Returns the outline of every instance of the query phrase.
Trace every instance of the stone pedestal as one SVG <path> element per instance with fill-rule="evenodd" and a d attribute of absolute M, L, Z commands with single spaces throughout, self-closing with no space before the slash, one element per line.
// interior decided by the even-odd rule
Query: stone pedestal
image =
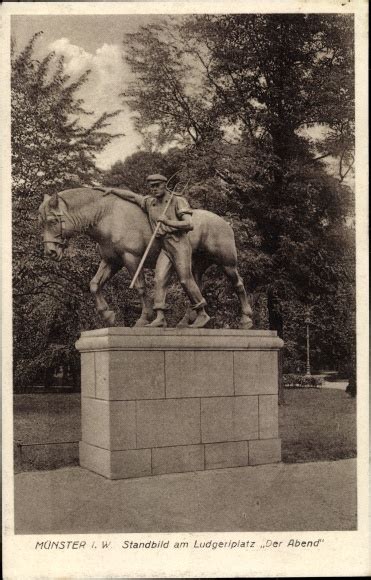
<path fill-rule="evenodd" d="M 138 477 L 169 473 L 273 463 L 281 460 L 280 440 L 278 436 L 278 352 L 283 343 L 272 331 L 262 331 L 191 329 L 109 328 L 84 332 L 76 345 L 81 354 L 82 392 L 82 440 L 80 444 L 80 465 L 111 479 Z"/>

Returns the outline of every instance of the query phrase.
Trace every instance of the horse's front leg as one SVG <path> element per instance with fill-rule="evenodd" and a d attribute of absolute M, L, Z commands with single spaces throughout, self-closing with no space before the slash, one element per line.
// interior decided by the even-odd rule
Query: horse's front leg
<path fill-rule="evenodd" d="M 203 275 L 207 269 L 212 263 L 204 259 L 193 256 L 192 261 L 192 270 L 196 283 L 202 293 L 203 283 Z M 195 320 L 197 316 L 197 312 L 190 305 L 187 309 L 183 317 L 177 324 L 177 328 L 186 328 L 190 326 Z"/>
<path fill-rule="evenodd" d="M 147 291 L 143 269 L 140 273 L 137 278 L 134 286 L 138 293 L 141 301 L 142 309 L 140 318 L 136 321 L 135 326 L 145 326 L 150 323 L 153 318 L 153 314 L 152 301 Z M 140 260 L 132 254 L 125 254 L 124 259 L 125 265 L 127 268 L 131 277 L 133 278 L 137 270 Z"/>
<path fill-rule="evenodd" d="M 109 306 L 104 297 L 102 291 L 102 289 L 105 283 L 114 276 L 120 268 L 120 266 L 111 262 L 106 262 L 103 258 L 100 263 L 97 271 L 90 283 L 90 290 L 95 299 L 97 311 L 99 312 L 101 316 L 109 325 L 113 325 L 115 321 L 115 312 L 109 309 Z"/>

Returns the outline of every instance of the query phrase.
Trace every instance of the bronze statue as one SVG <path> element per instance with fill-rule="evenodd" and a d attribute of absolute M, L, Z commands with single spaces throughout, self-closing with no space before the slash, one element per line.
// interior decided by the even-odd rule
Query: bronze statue
<path fill-rule="evenodd" d="M 189 326 L 199 328 L 205 326 L 210 319 L 205 310 L 206 303 L 192 273 L 192 250 L 188 232 L 193 229 L 192 218 L 192 210 L 187 200 L 182 196 L 166 189 L 167 178 L 159 174 L 154 174 L 147 177 L 147 182 L 151 190 L 152 195 L 142 196 L 130 191 L 114 188 L 106 188 L 105 195 L 112 193 L 127 201 L 131 201 L 139 205 L 148 216 L 151 228 L 161 245 L 161 250 L 156 262 L 155 273 L 155 287 L 153 308 L 157 315 L 155 319 L 149 326 L 160 327 L 166 327 L 166 321 L 164 313 L 166 306 L 165 302 L 166 290 L 172 267 L 176 272 L 180 283 L 186 292 L 191 302 L 191 308 L 196 314 L 195 320 Z"/>
<path fill-rule="evenodd" d="M 148 217 L 138 204 L 138 197 L 141 204 L 150 204 L 150 199 L 125 190 L 125 196 L 135 196 L 135 204 L 116 195 L 107 195 L 107 189 L 103 193 L 92 187 L 66 190 L 52 196 L 46 196 L 39 209 L 40 218 L 43 226 L 43 238 L 45 254 L 55 259 L 60 260 L 71 236 L 82 231 L 98 243 L 102 259 L 96 274 L 90 283 L 90 289 L 95 298 L 97 309 L 107 324 L 114 324 L 115 314 L 109 307 L 102 293 L 103 285 L 125 265 L 133 278 L 153 232 Z M 240 328 L 252 328 L 251 308 L 240 276 L 237 269 L 237 255 L 232 227 L 225 220 L 211 212 L 199 209 L 183 212 L 186 206 L 179 202 L 178 216 L 183 218 L 173 223 L 171 212 L 168 217 L 161 216 L 161 237 L 166 238 L 166 242 L 156 237 L 145 261 L 145 267 L 154 268 L 161 255 L 159 272 L 156 281 L 155 307 L 164 305 L 171 272 L 174 265 L 169 255 L 176 244 L 180 231 L 187 232 L 187 252 L 192 252 L 192 273 L 187 268 L 191 258 L 177 266 L 177 272 L 191 300 L 192 305 L 177 326 L 182 327 L 192 325 L 200 314 L 199 322 L 203 325 L 204 302 L 200 289 L 204 272 L 213 264 L 219 264 L 231 282 L 240 302 L 241 308 Z M 135 326 L 149 325 L 153 317 L 152 303 L 146 288 L 142 270 L 135 281 L 135 287 L 139 293 L 142 304 L 142 313 Z M 157 307 L 156 325 L 163 318 Z M 168 244 L 169 235 L 174 239 Z M 187 271 L 187 281 L 183 278 Z"/>

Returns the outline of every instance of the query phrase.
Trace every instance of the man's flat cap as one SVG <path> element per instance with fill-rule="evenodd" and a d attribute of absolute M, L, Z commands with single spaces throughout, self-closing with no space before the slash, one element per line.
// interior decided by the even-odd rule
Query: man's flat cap
<path fill-rule="evenodd" d="M 147 182 L 155 183 L 160 182 L 167 182 L 168 180 L 166 177 L 160 174 L 152 174 L 154 175 L 149 175 L 147 178 Z"/>

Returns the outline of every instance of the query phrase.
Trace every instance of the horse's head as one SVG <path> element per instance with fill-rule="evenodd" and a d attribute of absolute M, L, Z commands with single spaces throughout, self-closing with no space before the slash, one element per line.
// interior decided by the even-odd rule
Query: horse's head
<path fill-rule="evenodd" d="M 45 255 L 50 257 L 55 260 L 61 260 L 64 250 L 68 244 L 67 235 L 68 237 L 68 231 L 66 228 L 66 217 L 65 213 L 61 207 L 61 199 L 56 193 L 51 196 L 46 194 L 42 203 L 39 208 L 39 219 L 43 229 L 42 235 L 44 246 L 44 251 Z"/>

